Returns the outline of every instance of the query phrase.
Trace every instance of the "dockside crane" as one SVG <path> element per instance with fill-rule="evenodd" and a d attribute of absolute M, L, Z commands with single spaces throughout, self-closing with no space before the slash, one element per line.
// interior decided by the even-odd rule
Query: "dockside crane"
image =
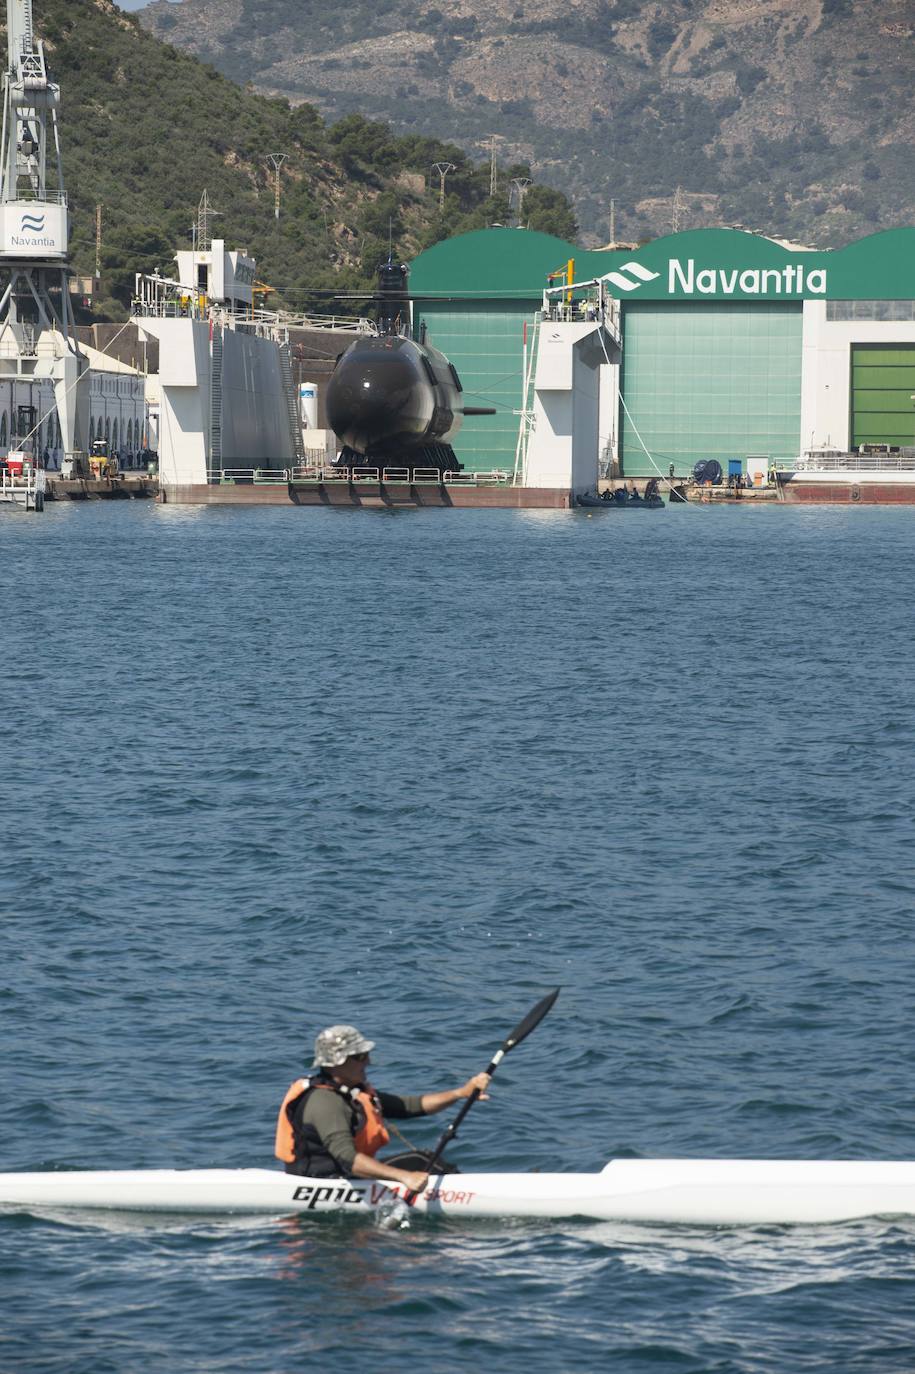
<path fill-rule="evenodd" d="M 31 0 L 7 0 L 8 62 L 3 78 L 2 160 L 0 170 L 0 377 L 52 377 L 63 449 L 69 453 L 85 449 L 88 413 L 88 362 L 77 341 L 69 294 L 69 217 L 62 164 L 58 122 L 60 87 L 49 79 L 42 42 L 35 40 Z"/>

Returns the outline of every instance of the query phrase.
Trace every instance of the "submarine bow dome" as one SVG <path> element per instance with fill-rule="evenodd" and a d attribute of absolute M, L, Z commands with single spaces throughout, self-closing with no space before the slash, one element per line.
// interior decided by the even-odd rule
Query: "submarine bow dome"
<path fill-rule="evenodd" d="M 327 394 L 327 413 L 331 428 L 348 449 L 367 458 L 384 458 L 393 461 L 407 452 L 433 444 L 451 444 L 463 419 L 458 378 L 442 354 L 403 336 L 387 335 L 355 341 L 343 354 L 331 378 Z"/>

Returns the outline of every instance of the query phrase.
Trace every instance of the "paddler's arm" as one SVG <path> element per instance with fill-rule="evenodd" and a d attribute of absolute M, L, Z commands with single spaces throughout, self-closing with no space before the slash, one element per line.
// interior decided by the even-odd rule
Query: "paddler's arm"
<path fill-rule="evenodd" d="M 391 1119 L 405 1119 L 435 1113 L 459 1100 L 468 1098 L 475 1089 L 479 1089 L 481 1100 L 489 1100 L 486 1090 L 490 1082 L 490 1075 L 484 1072 L 476 1075 L 459 1088 L 417 1095 L 400 1095 L 383 1092 L 379 1093 L 380 1100 L 384 1116 Z"/>
<path fill-rule="evenodd" d="M 488 1100 L 488 1095 L 486 1091 L 490 1082 L 490 1075 L 482 1071 L 471 1078 L 460 1088 L 424 1094 L 421 1098 L 422 1109 L 424 1114 L 433 1114 L 458 1101 L 470 1097 L 475 1090 L 479 1090 L 480 1100 Z"/>
<path fill-rule="evenodd" d="M 460 1087 L 456 1089 L 424 1094 L 421 1099 L 422 1109 L 425 1114 L 433 1114 L 458 1101 L 470 1097 L 474 1091 L 478 1089 L 480 1100 L 488 1100 L 488 1095 L 486 1091 L 490 1082 L 490 1075 L 482 1071 L 470 1079 Z"/>
<path fill-rule="evenodd" d="M 374 1179 L 401 1183 L 409 1192 L 421 1194 L 425 1191 L 428 1181 L 427 1172 L 400 1169 L 363 1153 L 357 1150 L 351 1168 L 352 1177 Z"/>

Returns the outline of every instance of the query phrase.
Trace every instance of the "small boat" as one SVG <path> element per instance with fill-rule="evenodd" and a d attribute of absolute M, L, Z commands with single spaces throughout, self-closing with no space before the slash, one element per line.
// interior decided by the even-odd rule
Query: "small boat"
<path fill-rule="evenodd" d="M 584 494 L 576 496 L 576 504 L 581 507 L 607 509 L 663 509 L 665 504 L 659 492 L 657 479 L 650 479 L 645 488 L 643 494 L 639 494 L 635 489 L 618 488 L 612 491 L 606 490 L 600 494 Z"/>
<path fill-rule="evenodd" d="M 600 1173 L 508 1173 L 446 1174 L 434 1176 L 426 1193 L 410 1204 L 409 1214 L 450 1217 L 541 1218 L 589 1218 L 619 1222 L 721 1226 L 835 1223 L 876 1216 L 915 1217 L 915 1162 L 670 1159 L 626 1159 L 611 1160 Z M 23 1172 L 0 1174 L 0 1211 L 126 1212 L 201 1215 L 331 1213 L 360 1217 L 406 1207 L 401 1185 L 351 1179 L 316 1179 L 256 1168 L 238 1169 Z"/>

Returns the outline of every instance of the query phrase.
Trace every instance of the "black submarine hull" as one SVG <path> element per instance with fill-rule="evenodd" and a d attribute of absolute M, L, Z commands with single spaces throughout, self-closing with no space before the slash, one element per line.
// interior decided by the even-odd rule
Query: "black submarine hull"
<path fill-rule="evenodd" d="M 328 422 L 344 448 L 338 461 L 350 466 L 429 467 L 460 472 L 461 467 L 451 447 L 465 414 L 493 413 L 464 407 L 459 376 L 447 358 L 436 349 L 396 333 L 358 339 L 342 354 L 328 384 L 326 400 Z"/>

